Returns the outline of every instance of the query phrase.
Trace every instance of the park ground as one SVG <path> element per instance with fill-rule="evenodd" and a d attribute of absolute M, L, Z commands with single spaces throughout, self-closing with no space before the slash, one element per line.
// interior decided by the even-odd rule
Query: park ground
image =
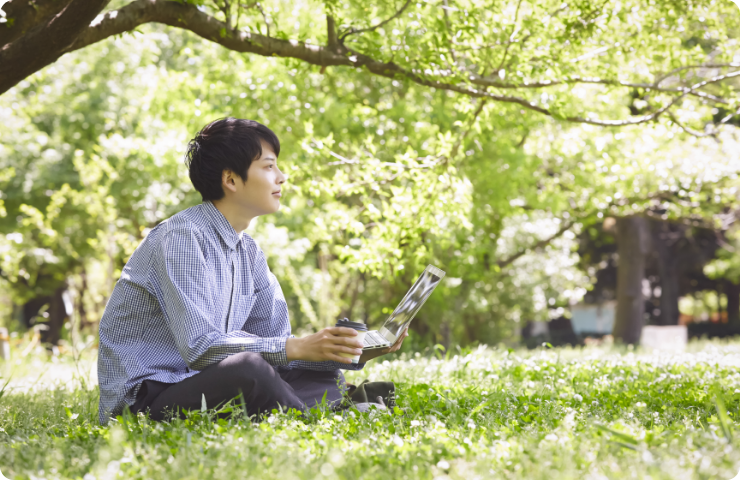
<path fill-rule="evenodd" d="M 657 353 L 612 346 L 527 350 L 485 347 L 463 350 L 432 349 L 369 365 L 364 371 L 347 374 L 350 381 L 391 379 L 397 383 L 399 409 L 392 415 L 374 412 L 343 415 L 316 410 L 304 418 L 278 412 L 257 423 L 235 413 L 230 420 L 217 420 L 210 411 L 191 412 L 189 418 L 159 425 L 141 417 L 120 417 L 104 428 L 98 424 L 93 351 L 51 357 L 38 350 L 21 357 L 22 347 L 14 350 L 14 360 L 0 365 L 4 390 L 0 400 L 0 470 L 9 479 L 274 479 L 488 479 L 611 479 L 615 478 L 674 479 L 732 479 L 740 468 L 740 372 L 740 343 L 698 341 L 682 353 Z"/>

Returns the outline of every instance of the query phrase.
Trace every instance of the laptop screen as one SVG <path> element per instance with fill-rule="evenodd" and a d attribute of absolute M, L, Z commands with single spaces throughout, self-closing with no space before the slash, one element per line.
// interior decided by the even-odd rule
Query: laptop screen
<path fill-rule="evenodd" d="M 445 275 L 444 271 L 430 264 L 422 273 L 381 328 L 379 333 L 391 342 L 394 342 L 404 329 L 405 329 Z"/>

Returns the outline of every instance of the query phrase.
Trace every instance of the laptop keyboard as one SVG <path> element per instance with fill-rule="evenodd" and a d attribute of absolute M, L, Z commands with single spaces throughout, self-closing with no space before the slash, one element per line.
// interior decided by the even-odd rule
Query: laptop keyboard
<path fill-rule="evenodd" d="M 364 338 L 364 344 L 366 347 L 380 345 L 388 344 L 389 342 L 381 335 L 375 331 L 368 331 Z"/>

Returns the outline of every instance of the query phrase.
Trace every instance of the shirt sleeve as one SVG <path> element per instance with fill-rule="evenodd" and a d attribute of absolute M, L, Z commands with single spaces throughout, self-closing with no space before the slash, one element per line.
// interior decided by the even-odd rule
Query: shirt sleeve
<path fill-rule="evenodd" d="M 299 369 L 321 371 L 329 371 L 338 369 L 355 370 L 362 370 L 365 364 L 346 364 L 332 361 L 318 362 L 312 362 L 300 360 L 288 362 L 285 347 L 285 341 L 289 338 L 295 338 L 292 334 L 287 304 L 280 285 L 274 274 L 270 271 L 263 252 L 258 249 L 254 261 L 256 299 L 249 316 L 243 328 L 250 332 L 267 331 L 273 336 L 282 337 L 282 341 L 273 345 L 279 349 L 274 351 L 263 351 L 262 355 L 270 364 L 283 366 L 280 369 Z M 265 279 L 264 283 L 259 281 Z"/>
<path fill-rule="evenodd" d="M 179 227 L 166 233 L 160 247 L 152 260 L 152 285 L 180 355 L 192 370 L 202 370 L 234 354 L 246 351 L 258 353 L 285 351 L 286 336 L 262 337 L 238 329 L 225 334 L 214 317 L 214 300 L 219 293 L 214 291 L 217 287 L 209 273 L 207 263 L 197 233 L 188 227 Z M 274 365 L 288 364 L 284 353 L 282 359 L 277 355 L 267 360 Z"/>

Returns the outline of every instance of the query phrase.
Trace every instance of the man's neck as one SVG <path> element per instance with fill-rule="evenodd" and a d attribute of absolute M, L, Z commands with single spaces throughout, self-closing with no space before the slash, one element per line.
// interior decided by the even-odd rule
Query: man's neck
<path fill-rule="evenodd" d="M 222 200 L 212 201 L 213 204 L 225 218 L 238 234 L 247 229 L 254 217 L 244 215 L 243 211 L 235 205 L 223 199 Z"/>

